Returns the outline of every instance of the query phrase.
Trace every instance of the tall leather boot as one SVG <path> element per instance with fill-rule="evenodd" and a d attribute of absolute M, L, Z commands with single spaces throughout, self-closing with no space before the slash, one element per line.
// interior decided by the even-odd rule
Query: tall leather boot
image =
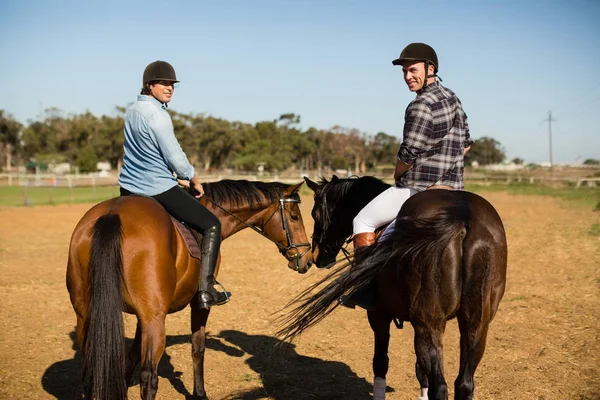
<path fill-rule="evenodd" d="M 227 303 L 232 294 L 226 291 L 222 292 L 217 291 L 214 286 L 217 284 L 223 288 L 214 278 L 214 274 L 217 262 L 221 238 L 215 226 L 204 233 L 201 246 L 201 268 L 200 281 L 198 293 L 198 304 L 200 308 L 209 308 L 213 306 L 220 305 Z"/>
<path fill-rule="evenodd" d="M 368 311 L 372 311 L 375 310 L 376 300 L 376 287 L 374 279 L 372 279 L 362 288 L 353 292 L 349 295 L 342 296 L 339 301 L 341 305 L 353 309 L 358 306 Z M 353 238 L 354 250 L 354 260 L 361 260 L 363 248 L 370 246 L 375 243 L 375 233 L 373 232 L 357 233 Z"/>

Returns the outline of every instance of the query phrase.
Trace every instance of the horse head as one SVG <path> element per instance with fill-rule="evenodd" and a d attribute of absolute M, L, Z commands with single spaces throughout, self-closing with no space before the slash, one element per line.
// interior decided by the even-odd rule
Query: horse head
<path fill-rule="evenodd" d="M 305 273 L 312 266 L 313 260 L 310 243 L 307 237 L 299 205 L 301 201 L 298 192 L 304 182 L 294 185 L 289 185 L 283 189 L 277 208 L 269 218 L 263 225 L 263 231 L 270 239 L 276 243 L 281 253 L 285 256 L 288 261 L 288 267 L 300 273 Z"/>
<path fill-rule="evenodd" d="M 314 193 L 314 205 L 312 211 L 312 216 L 314 220 L 314 226 L 312 243 L 313 258 L 318 268 L 328 267 L 334 264 L 337 256 L 353 233 L 353 219 L 366 204 L 389 186 L 389 185 L 376 178 L 367 176 L 359 178 L 355 177 L 341 179 L 333 175 L 331 181 L 323 178 L 317 183 L 306 177 L 304 178 L 308 186 Z"/>

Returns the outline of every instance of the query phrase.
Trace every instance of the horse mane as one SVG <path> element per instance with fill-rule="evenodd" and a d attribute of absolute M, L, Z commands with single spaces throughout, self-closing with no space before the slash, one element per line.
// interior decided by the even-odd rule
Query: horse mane
<path fill-rule="evenodd" d="M 265 203 L 263 201 L 276 202 L 281 198 L 283 190 L 290 186 L 287 184 L 276 182 L 267 182 L 240 180 L 222 180 L 217 182 L 203 183 L 204 192 L 206 197 L 218 204 L 222 205 L 225 203 L 233 204 L 239 207 L 247 204 L 252 208 L 258 207 Z M 293 193 L 290 197 L 300 201 L 298 193 Z"/>
<path fill-rule="evenodd" d="M 324 213 L 323 218 L 323 228 L 327 228 L 331 222 L 331 217 L 328 213 L 333 212 L 337 205 L 344 205 L 345 209 L 349 205 L 356 204 L 357 212 L 365 205 L 384 190 L 391 186 L 376 177 L 370 176 L 365 176 L 361 177 L 354 176 L 347 178 L 336 178 L 329 181 L 322 177 L 318 183 L 323 189 L 320 196 L 323 202 L 322 207 Z M 353 191 L 352 196 L 347 196 L 352 189 Z"/>
<path fill-rule="evenodd" d="M 356 176 L 352 176 L 348 178 L 339 178 L 328 181 L 324 177 L 317 183 L 324 188 L 324 194 L 326 193 L 333 200 L 338 201 L 346 195 L 350 189 L 357 186 L 362 191 L 369 193 L 373 190 L 380 190 L 381 187 L 387 187 L 391 186 L 380 179 L 373 176 L 366 176 L 360 177 Z"/>

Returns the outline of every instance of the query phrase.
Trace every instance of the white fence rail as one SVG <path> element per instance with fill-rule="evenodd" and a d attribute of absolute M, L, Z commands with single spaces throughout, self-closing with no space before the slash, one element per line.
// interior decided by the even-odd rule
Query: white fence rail
<path fill-rule="evenodd" d="M 52 174 L 6 174 L 0 174 L 0 186 L 49 187 L 90 187 L 113 186 L 118 185 L 117 176 L 100 176 L 96 174 L 68 174 L 64 175 Z M 503 174 L 495 173 L 465 172 L 465 179 L 466 183 L 492 184 L 515 183 L 571 185 L 577 188 L 582 187 L 600 187 L 600 178 L 596 177 L 568 176 L 532 176 L 516 173 L 507 173 Z M 220 173 L 198 176 L 201 182 L 213 182 L 225 179 L 243 179 L 251 181 L 263 181 L 267 182 L 276 181 L 287 183 L 298 183 L 302 181 L 304 174 L 312 179 L 319 179 L 319 174 L 307 172 L 308 173 L 284 174 L 265 174 L 261 175 L 251 174 L 234 174 Z M 393 183 L 390 176 L 378 176 L 389 183 Z"/>

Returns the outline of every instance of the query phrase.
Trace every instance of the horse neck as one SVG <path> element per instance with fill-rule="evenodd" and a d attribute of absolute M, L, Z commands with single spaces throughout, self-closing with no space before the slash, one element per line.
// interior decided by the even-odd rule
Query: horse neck
<path fill-rule="evenodd" d="M 358 179 L 349 179 L 344 180 L 352 185 L 346 189 L 346 193 L 340 198 L 338 206 L 342 206 L 343 209 L 350 210 L 349 217 L 353 218 L 371 201 L 380 194 L 391 186 L 384 182 L 363 177 Z"/>
<path fill-rule="evenodd" d="M 220 220 L 222 227 L 221 232 L 224 239 L 248 227 L 248 225 L 256 227 L 261 227 L 273 214 L 275 210 L 276 204 L 265 199 L 259 204 L 255 204 L 251 207 L 247 203 L 242 205 L 230 204 L 221 205 L 227 212 L 220 208 L 211 204 L 206 204 L 210 211 Z M 241 219 L 244 223 L 240 222 Z"/>

